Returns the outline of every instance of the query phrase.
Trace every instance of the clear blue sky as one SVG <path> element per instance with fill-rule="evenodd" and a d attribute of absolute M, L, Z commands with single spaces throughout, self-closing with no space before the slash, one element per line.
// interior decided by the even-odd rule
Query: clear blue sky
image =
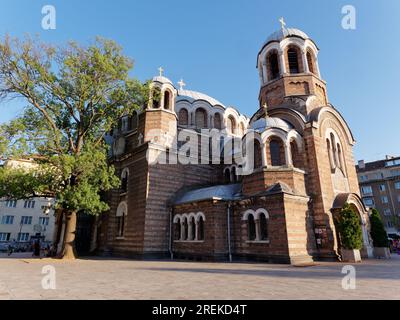
<path fill-rule="evenodd" d="M 157 67 L 163 66 L 167 77 L 176 82 L 183 76 L 188 89 L 206 93 L 228 105 L 232 105 L 249 116 L 258 108 L 259 79 L 256 67 L 256 57 L 261 45 L 268 35 L 279 28 L 278 18 L 284 16 L 288 26 L 301 29 L 311 36 L 321 49 L 319 59 L 322 76 L 328 83 L 328 95 L 331 103 L 337 107 L 347 120 L 357 141 L 355 159 L 375 160 L 387 154 L 400 155 L 400 104 L 397 94 L 400 90 L 398 79 L 400 72 L 400 0 L 371 1 L 367 0 L 324 1 L 318 0 L 236 0 L 173 0 L 131 1 L 73 0 L 64 1 L 46 0 L 0 0 L 0 34 L 9 33 L 13 36 L 22 36 L 26 33 L 40 35 L 43 40 L 61 44 L 73 39 L 86 44 L 97 35 L 113 39 L 122 45 L 126 54 L 135 60 L 135 68 L 132 75 L 142 80 L 148 79 L 157 74 Z M 352 31 L 341 29 L 341 7 L 348 4 L 354 5 L 357 10 L 357 29 Z M 45 31 L 41 27 L 41 7 L 47 4 L 55 5 L 57 12 L 57 29 Z M 7 121 L 19 112 L 18 103 L 3 103 L 0 107 L 0 122 Z"/>

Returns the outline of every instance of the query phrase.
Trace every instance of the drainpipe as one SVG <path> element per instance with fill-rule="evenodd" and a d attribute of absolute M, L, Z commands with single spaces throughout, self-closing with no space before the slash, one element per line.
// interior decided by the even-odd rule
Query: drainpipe
<path fill-rule="evenodd" d="M 171 207 L 171 209 L 169 211 L 169 234 L 170 232 L 169 241 L 169 251 L 171 260 L 175 259 L 174 258 L 173 256 L 172 245 L 172 236 L 173 238 L 172 229 L 172 225 L 173 211 L 173 207 Z"/>
<path fill-rule="evenodd" d="M 229 262 L 232 262 L 231 243 L 231 232 L 230 223 L 231 209 L 232 205 L 230 201 L 228 204 L 227 213 L 227 232 L 228 246 L 228 250 Z"/>

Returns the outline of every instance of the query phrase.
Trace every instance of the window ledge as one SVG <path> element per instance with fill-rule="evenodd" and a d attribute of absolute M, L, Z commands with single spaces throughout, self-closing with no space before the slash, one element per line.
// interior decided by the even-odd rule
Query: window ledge
<path fill-rule="evenodd" d="M 206 241 L 202 240 L 174 240 L 175 243 L 203 243 Z"/>
<path fill-rule="evenodd" d="M 270 240 L 247 240 L 246 243 L 263 244 L 269 244 L 270 242 Z"/>
<path fill-rule="evenodd" d="M 116 240 L 125 240 L 125 237 L 121 236 L 122 237 L 116 237 Z"/>

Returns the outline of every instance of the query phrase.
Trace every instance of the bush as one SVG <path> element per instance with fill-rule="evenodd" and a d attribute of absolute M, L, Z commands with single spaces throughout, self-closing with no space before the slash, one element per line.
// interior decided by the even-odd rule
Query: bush
<path fill-rule="evenodd" d="M 388 247 L 388 237 L 379 213 L 376 209 L 373 209 L 370 217 L 371 229 L 371 235 L 373 242 L 374 247 Z"/>
<path fill-rule="evenodd" d="M 349 250 L 357 249 L 361 249 L 363 245 L 361 224 L 360 219 L 358 215 L 349 205 L 350 204 L 345 204 L 341 211 L 339 216 L 337 220 L 338 226 L 342 247 Z"/>

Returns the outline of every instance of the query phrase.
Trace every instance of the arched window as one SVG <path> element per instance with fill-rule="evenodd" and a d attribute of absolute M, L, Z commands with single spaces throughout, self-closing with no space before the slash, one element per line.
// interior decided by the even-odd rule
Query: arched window
<path fill-rule="evenodd" d="M 229 116 L 227 120 L 227 132 L 232 134 L 236 134 L 236 122 L 234 118 L 232 117 L 234 116 Z"/>
<path fill-rule="evenodd" d="M 307 54 L 306 54 L 308 66 L 310 72 L 315 74 L 313 59 L 313 58 L 312 54 L 308 51 L 307 50 Z"/>
<path fill-rule="evenodd" d="M 335 137 L 333 133 L 330 134 L 331 143 L 333 158 L 334 168 L 338 167 L 339 165 L 338 156 L 337 158 L 337 153 L 336 142 Z"/>
<path fill-rule="evenodd" d="M 260 240 L 263 241 L 268 239 L 268 227 L 267 218 L 264 213 L 260 213 L 259 219 L 260 231 Z"/>
<path fill-rule="evenodd" d="M 166 90 L 164 94 L 164 109 L 168 110 L 169 109 L 170 109 L 171 100 L 171 96 L 172 96 L 169 90 Z"/>
<path fill-rule="evenodd" d="M 128 211 L 127 205 L 126 202 L 121 202 L 118 207 L 117 209 L 116 216 L 117 224 L 116 222 L 117 230 L 117 237 L 122 237 L 124 236 L 125 226 L 125 219 L 127 215 Z"/>
<path fill-rule="evenodd" d="M 327 139 L 326 138 L 327 146 L 329 161 L 331 169 L 332 171 L 334 168 L 334 163 L 333 154 L 330 141 L 331 140 Z"/>
<path fill-rule="evenodd" d="M 196 240 L 203 241 L 205 237 L 204 236 L 204 220 L 202 216 L 200 216 L 197 223 L 198 233 L 198 239 Z"/>
<path fill-rule="evenodd" d="M 152 96 L 152 104 L 153 108 L 157 109 L 160 108 L 161 98 L 161 89 L 157 87 L 153 89 Z"/>
<path fill-rule="evenodd" d="M 254 168 L 256 169 L 262 167 L 262 150 L 261 145 L 259 141 L 255 139 L 254 142 Z"/>
<path fill-rule="evenodd" d="M 269 80 L 273 80 L 279 77 L 280 73 L 279 66 L 278 54 L 275 52 L 271 53 L 270 53 L 267 60 L 267 63 L 269 71 Z"/>
<path fill-rule="evenodd" d="M 188 125 L 188 111 L 184 108 L 182 108 L 179 112 L 178 119 L 179 125 L 184 125 L 184 126 Z"/>
<path fill-rule="evenodd" d="M 221 115 L 218 113 L 217 112 L 214 116 L 214 128 L 219 129 L 217 130 L 221 130 L 222 128 L 222 122 Z"/>
<path fill-rule="evenodd" d="M 182 217 L 182 227 L 181 225 L 182 230 L 180 231 L 182 231 L 181 240 L 186 241 L 184 240 L 188 240 L 188 222 L 187 217 Z"/>
<path fill-rule="evenodd" d="M 254 218 L 253 214 L 249 214 L 247 221 L 248 233 L 248 240 L 251 241 L 255 241 L 256 239 L 256 227 Z"/>
<path fill-rule="evenodd" d="M 231 176 L 230 169 L 228 168 L 226 168 L 224 172 L 224 181 L 225 183 L 229 183 L 231 182 L 230 178 L 231 180 Z"/>
<path fill-rule="evenodd" d="M 189 221 L 189 229 L 188 240 L 195 240 L 196 236 L 196 225 L 195 218 L 192 216 Z"/>
<path fill-rule="evenodd" d="M 202 108 L 198 108 L 195 113 L 195 118 L 196 128 L 198 129 L 205 128 L 209 127 L 207 125 L 207 112 Z"/>
<path fill-rule="evenodd" d="M 296 74 L 300 72 L 299 66 L 298 55 L 298 51 L 294 48 L 290 48 L 287 52 L 289 68 L 290 74 Z"/>
<path fill-rule="evenodd" d="M 181 223 L 180 219 L 176 219 L 174 223 L 174 239 L 175 241 L 179 241 L 181 238 Z"/>
<path fill-rule="evenodd" d="M 270 157 L 270 162 L 272 166 L 281 166 L 285 165 L 285 152 L 283 142 L 278 138 L 272 138 L 270 141 L 269 145 Z"/>
<path fill-rule="evenodd" d="M 128 181 L 129 173 L 128 169 L 124 169 L 122 172 L 121 179 L 121 191 L 125 193 L 128 189 Z"/>

